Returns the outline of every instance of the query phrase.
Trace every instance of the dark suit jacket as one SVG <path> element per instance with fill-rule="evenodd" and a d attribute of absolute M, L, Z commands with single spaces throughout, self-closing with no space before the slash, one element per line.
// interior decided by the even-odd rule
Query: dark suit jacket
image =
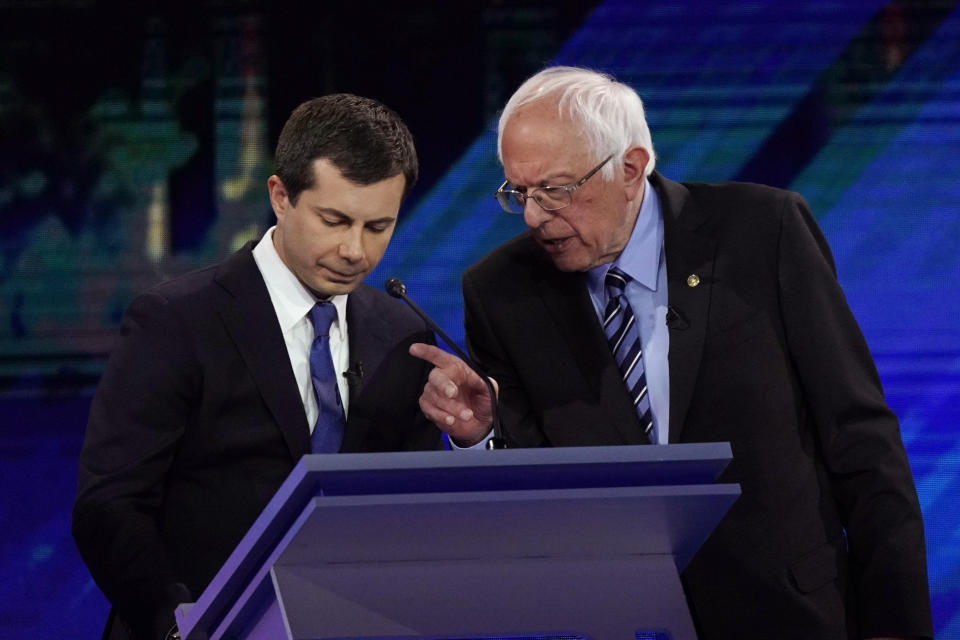
<path fill-rule="evenodd" d="M 174 585 L 182 582 L 196 599 L 301 456 L 310 450 L 309 428 L 280 328 L 265 284 L 252 256 L 252 243 L 220 265 L 192 273 L 157 286 L 133 301 L 122 320 L 120 340 L 111 356 L 94 399 L 80 460 L 79 489 L 73 517 L 73 533 L 82 555 L 96 581 L 123 620 L 138 631 L 170 615 L 180 595 Z M 348 297 L 347 312 L 351 363 L 362 363 L 365 375 L 350 387 L 350 408 L 341 452 L 431 449 L 441 447 L 441 433 L 419 412 L 418 401 L 429 367 L 406 353 L 410 343 L 433 339 L 422 321 L 401 303 L 363 284 Z"/>
<path fill-rule="evenodd" d="M 742 495 L 682 575 L 701 638 L 840 638 L 889 633 L 932 636 L 921 514 L 895 417 L 886 405 L 873 361 L 836 279 L 831 253 L 805 202 L 798 195 L 758 185 L 677 183 L 652 175 L 663 209 L 669 304 L 677 315 L 669 322 L 670 442 L 731 441 L 734 460 L 720 481 L 741 483 Z M 472 352 L 500 384 L 505 436 L 515 447 L 642 444 L 641 431 L 588 296 L 584 274 L 558 272 L 527 234 L 520 235 L 472 266 L 463 277 L 467 339 Z M 687 284 L 691 274 L 699 276 L 699 285 Z"/>

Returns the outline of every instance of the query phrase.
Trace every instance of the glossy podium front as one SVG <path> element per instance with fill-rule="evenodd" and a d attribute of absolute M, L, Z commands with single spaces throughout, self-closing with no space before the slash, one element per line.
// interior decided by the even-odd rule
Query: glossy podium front
<path fill-rule="evenodd" d="M 714 483 L 731 456 L 727 443 L 705 444 L 306 456 L 301 460 L 199 600 L 176 611 L 182 637 L 192 640 L 228 638 L 312 640 L 339 638 L 408 638 L 571 637 L 632 639 L 648 633 L 679 640 L 696 637 L 677 574 L 739 495 L 739 486 Z"/>

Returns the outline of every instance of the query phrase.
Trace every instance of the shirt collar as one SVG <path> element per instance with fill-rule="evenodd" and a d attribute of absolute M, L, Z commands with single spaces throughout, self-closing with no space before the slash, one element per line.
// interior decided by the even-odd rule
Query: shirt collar
<path fill-rule="evenodd" d="M 625 248 L 614 262 L 593 267 L 588 273 L 589 286 L 594 290 L 603 291 L 606 273 L 614 265 L 630 276 L 634 281 L 652 291 L 657 291 L 661 255 L 663 243 L 663 225 L 659 197 L 649 180 L 645 179 L 644 194 L 633 230 Z"/>
<path fill-rule="evenodd" d="M 318 300 L 297 278 L 281 259 L 275 248 L 272 237 L 275 227 L 270 227 L 252 251 L 254 258 L 267 286 L 281 329 L 284 333 L 303 320 Z M 346 312 L 347 294 L 332 296 L 329 301 L 337 308 L 337 318 L 334 322 L 337 327 L 341 326 Z"/>

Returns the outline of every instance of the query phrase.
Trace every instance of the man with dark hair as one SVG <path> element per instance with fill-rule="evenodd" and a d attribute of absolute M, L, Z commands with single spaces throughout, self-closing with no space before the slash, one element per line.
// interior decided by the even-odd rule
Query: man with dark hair
<path fill-rule="evenodd" d="M 393 176 L 404 175 L 404 196 L 418 180 L 418 164 L 413 142 L 405 125 L 394 113 L 372 100 L 349 94 L 335 94 L 303 103 L 291 114 L 280 135 L 275 155 L 275 171 L 282 179 L 294 203 L 302 191 L 309 188 L 314 182 L 313 159 L 325 158 L 334 164 L 346 179 L 359 185 L 368 185 Z"/>
<path fill-rule="evenodd" d="M 373 100 L 350 95 L 332 95 L 307 101 L 295 110 L 284 127 L 276 152 L 277 173 L 268 179 L 269 196 L 278 223 L 257 243 L 250 243 L 221 264 L 168 281 L 134 299 L 123 318 L 120 337 L 94 398 L 80 460 L 79 489 L 73 515 L 73 536 L 96 582 L 113 605 L 104 638 L 162 639 L 173 626 L 176 604 L 197 598 L 300 457 L 307 453 L 386 451 L 440 448 L 440 432 L 421 415 L 416 402 L 429 367 L 407 354 L 410 343 L 433 339 L 423 322 L 400 303 L 361 282 L 382 258 L 394 229 L 401 200 L 417 178 L 418 165 L 410 132 L 396 114 Z"/>

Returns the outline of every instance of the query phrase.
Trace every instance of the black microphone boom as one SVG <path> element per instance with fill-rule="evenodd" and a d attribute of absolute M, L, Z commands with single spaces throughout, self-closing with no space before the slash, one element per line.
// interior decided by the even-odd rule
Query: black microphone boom
<path fill-rule="evenodd" d="M 498 398 L 488 377 L 473 360 L 456 345 L 434 321 L 414 302 L 407 296 L 405 284 L 399 278 L 391 277 L 386 280 L 384 287 L 387 293 L 393 297 L 403 300 L 413 311 L 425 321 L 429 328 L 442 338 L 445 343 L 474 371 L 487 386 L 491 401 L 491 412 L 493 431 L 493 437 L 487 442 L 486 449 L 505 449 L 506 445 L 502 435 L 502 428 L 499 417 L 498 406 Z"/>

